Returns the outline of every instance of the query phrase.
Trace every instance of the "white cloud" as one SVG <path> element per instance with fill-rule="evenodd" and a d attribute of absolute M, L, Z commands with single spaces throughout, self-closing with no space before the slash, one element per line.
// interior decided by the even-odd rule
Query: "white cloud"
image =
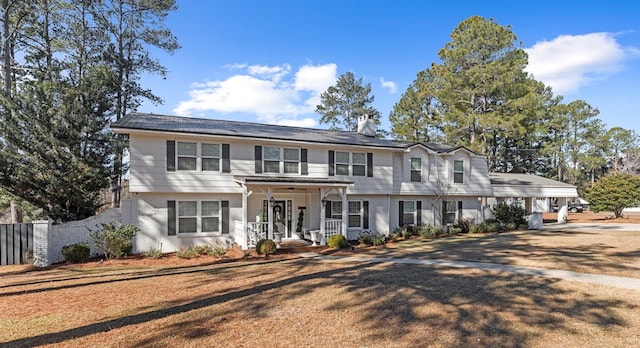
<path fill-rule="evenodd" d="M 231 76 L 226 79 L 192 84 L 188 100 L 180 102 L 173 112 L 179 115 L 190 116 L 195 113 L 201 114 L 207 111 L 212 111 L 225 114 L 235 112 L 257 115 L 258 119 L 268 123 L 309 127 L 317 125 L 315 121 L 311 116 L 298 120 L 298 116 L 313 113 L 319 101 L 319 95 L 335 82 L 337 68 L 336 64 L 331 63 L 323 65 L 305 65 L 299 68 L 291 78 L 292 67 L 288 64 L 277 66 L 234 64 L 225 66 L 231 69 L 242 69 L 244 73 Z"/>
<path fill-rule="evenodd" d="M 624 61 L 629 58 L 638 55 L 638 49 L 631 47 L 623 47 L 616 40 L 616 35 L 612 33 L 601 32 L 582 35 L 562 35 L 550 41 L 541 41 L 526 50 L 529 56 L 529 64 L 526 71 L 532 74 L 534 78 L 552 87 L 555 93 L 563 94 L 575 91 L 598 80 L 602 80 L 624 69 Z"/>
<path fill-rule="evenodd" d="M 380 82 L 382 87 L 388 89 L 390 94 L 395 94 L 397 90 L 397 85 L 395 82 L 391 81 L 385 81 L 385 79 L 384 78 L 380 78 Z"/>

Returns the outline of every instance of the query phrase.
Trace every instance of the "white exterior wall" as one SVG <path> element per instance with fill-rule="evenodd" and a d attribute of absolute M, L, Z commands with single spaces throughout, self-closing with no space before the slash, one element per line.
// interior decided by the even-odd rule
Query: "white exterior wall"
<path fill-rule="evenodd" d="M 195 244 L 206 243 L 226 243 L 226 237 L 212 235 L 199 237 L 167 236 L 167 200 L 196 200 L 217 199 L 230 201 L 230 225 L 231 235 L 237 222 L 242 222 L 242 188 L 233 178 L 242 176 L 303 177 L 298 174 L 255 174 L 254 149 L 256 145 L 307 149 L 308 174 L 303 178 L 328 178 L 355 182 L 347 190 L 348 200 L 369 200 L 369 229 L 386 235 L 398 227 L 398 201 L 403 200 L 420 200 L 422 204 L 422 224 L 439 225 L 441 220 L 441 200 L 463 200 L 464 217 L 475 217 L 480 215 L 481 208 L 477 197 L 493 196 L 485 159 L 464 149 L 445 154 L 438 154 L 422 146 L 415 146 L 406 151 L 358 146 L 339 145 L 198 135 L 140 132 L 132 132 L 130 136 L 131 160 L 130 191 L 134 193 L 131 205 L 127 207 L 133 223 L 142 229 L 133 246 L 138 251 L 144 251 L 152 248 L 173 251 Z M 167 172 L 166 145 L 167 140 L 187 142 L 229 144 L 231 173 L 192 171 Z M 274 200 L 293 200 L 291 232 L 294 237 L 297 223 L 298 207 L 305 206 L 303 228 L 319 229 L 321 219 L 320 188 L 305 188 L 297 187 L 291 190 L 284 186 L 272 186 Z M 336 151 L 373 153 L 373 177 L 345 176 L 328 176 L 328 154 L 330 150 Z M 253 191 L 247 200 L 246 214 L 248 222 L 253 222 L 263 207 L 263 200 L 267 198 L 268 185 L 249 187 Z M 414 156 L 422 159 L 422 182 L 410 182 L 410 160 Z M 453 160 L 462 159 L 465 163 L 464 184 L 453 184 Z M 355 239 L 360 231 L 348 230 L 348 237 Z"/>
<path fill-rule="evenodd" d="M 236 220 L 242 220 L 241 195 L 235 194 L 215 194 L 217 195 L 191 193 L 187 194 L 177 193 L 170 194 L 162 193 L 146 193 L 144 194 L 134 194 L 132 198 L 133 222 L 140 230 L 134 240 L 134 251 L 141 252 L 156 249 L 166 252 L 176 251 L 182 248 L 187 248 L 193 245 L 212 244 L 227 246 L 228 235 L 219 233 L 213 234 L 196 234 L 168 236 L 168 219 L 167 200 L 229 200 L 229 225 L 231 231 Z"/>

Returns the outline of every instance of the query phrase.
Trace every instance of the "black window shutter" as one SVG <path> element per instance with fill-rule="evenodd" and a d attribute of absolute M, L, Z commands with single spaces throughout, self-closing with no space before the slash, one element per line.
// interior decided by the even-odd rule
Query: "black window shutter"
<path fill-rule="evenodd" d="M 229 218 L 229 201 L 225 200 L 224 199 L 221 203 L 222 227 L 222 233 L 225 234 L 229 234 L 230 230 L 229 229 L 230 223 Z"/>
<path fill-rule="evenodd" d="M 363 229 L 369 229 L 369 202 L 367 201 L 363 201 Z"/>
<path fill-rule="evenodd" d="M 167 171 L 174 171 L 176 170 L 175 161 L 175 141 L 171 140 L 167 140 L 166 144 L 167 166 Z"/>
<path fill-rule="evenodd" d="M 228 144 L 222 144 L 222 173 L 230 173 L 230 145 Z"/>
<path fill-rule="evenodd" d="M 176 235 L 176 201 L 170 200 L 172 201 L 167 201 L 168 215 L 167 225 L 168 227 L 168 236 L 172 236 Z"/>
<path fill-rule="evenodd" d="M 334 176 L 335 174 L 335 151 L 331 150 L 329 150 L 328 153 L 328 175 L 330 176 Z"/>
<path fill-rule="evenodd" d="M 373 177 L 373 153 L 367 153 L 367 177 Z"/>
<path fill-rule="evenodd" d="M 458 201 L 457 208 L 458 206 L 458 223 L 462 222 L 462 212 L 463 206 L 462 208 L 463 203 L 462 201 Z"/>
<path fill-rule="evenodd" d="M 269 220 L 269 204 L 267 200 L 263 200 L 263 222 L 268 222 Z"/>
<path fill-rule="evenodd" d="M 301 149 L 300 157 L 301 161 L 301 175 L 308 175 L 308 154 L 307 149 Z"/>
<path fill-rule="evenodd" d="M 416 208 L 417 206 L 416 213 L 416 225 L 421 225 L 422 223 L 421 219 L 422 217 L 422 202 L 418 200 L 416 203 Z"/>
<path fill-rule="evenodd" d="M 262 172 L 262 146 L 255 146 L 255 173 L 257 174 L 261 174 Z"/>
<path fill-rule="evenodd" d="M 403 226 L 404 225 L 403 221 L 404 209 L 404 201 L 399 201 L 399 226 Z"/>
<path fill-rule="evenodd" d="M 325 210 L 325 218 L 330 219 L 331 217 L 331 201 L 326 201 Z"/>

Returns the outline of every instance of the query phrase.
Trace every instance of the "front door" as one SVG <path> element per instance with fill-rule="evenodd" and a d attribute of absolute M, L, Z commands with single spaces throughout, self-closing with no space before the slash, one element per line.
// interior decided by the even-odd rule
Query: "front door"
<path fill-rule="evenodd" d="M 287 237 L 286 232 L 286 201 L 275 201 L 272 208 L 272 215 L 273 219 L 272 223 L 274 232 L 281 232 L 283 237 L 285 238 Z"/>
<path fill-rule="evenodd" d="M 272 221 L 267 220 L 270 219 L 266 213 L 264 215 L 265 222 L 270 223 L 273 227 L 273 232 L 283 232 L 282 238 L 292 238 L 292 213 L 293 201 L 289 199 L 290 200 L 278 200 L 274 201 L 270 209 L 272 209 Z M 263 211 L 266 212 L 268 211 L 270 204 L 268 200 L 263 200 Z"/>

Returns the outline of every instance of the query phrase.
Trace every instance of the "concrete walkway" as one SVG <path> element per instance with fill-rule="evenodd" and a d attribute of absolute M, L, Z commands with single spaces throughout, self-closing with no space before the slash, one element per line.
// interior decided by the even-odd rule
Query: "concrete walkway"
<path fill-rule="evenodd" d="M 626 223 L 575 223 L 544 223 L 542 226 L 542 230 L 608 230 L 633 231 L 640 231 L 640 224 Z"/>
<path fill-rule="evenodd" d="M 640 291 L 640 279 L 614 276 L 582 273 L 573 272 L 569 271 L 498 264 L 480 262 L 458 261 L 431 259 L 397 258 L 365 257 L 341 256 L 334 256 L 324 255 L 310 252 L 298 254 L 305 258 L 312 258 L 330 262 L 366 262 L 389 263 L 440 266 L 458 268 L 470 268 L 501 272 L 507 272 L 519 274 L 532 275 L 588 283 L 633 290 Z"/>

